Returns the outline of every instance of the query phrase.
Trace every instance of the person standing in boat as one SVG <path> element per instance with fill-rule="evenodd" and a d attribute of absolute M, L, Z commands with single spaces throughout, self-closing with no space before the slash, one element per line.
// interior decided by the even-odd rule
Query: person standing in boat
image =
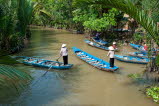
<path fill-rule="evenodd" d="M 117 49 L 116 42 L 113 42 L 112 48 L 113 47 L 115 49 Z"/>
<path fill-rule="evenodd" d="M 67 65 L 68 63 L 68 50 L 66 46 L 66 44 L 62 44 L 62 46 L 60 52 L 60 56 L 64 57 L 63 58 L 64 65 Z"/>
<path fill-rule="evenodd" d="M 112 46 L 109 47 L 109 51 L 107 55 L 108 57 L 109 55 L 110 61 L 109 59 L 110 67 L 111 68 L 115 67 L 114 66 L 114 56 L 115 52 L 114 51 L 114 47 Z"/>

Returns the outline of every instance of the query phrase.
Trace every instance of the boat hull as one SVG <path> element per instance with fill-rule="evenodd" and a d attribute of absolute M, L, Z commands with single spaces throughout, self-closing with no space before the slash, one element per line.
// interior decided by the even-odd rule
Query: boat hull
<path fill-rule="evenodd" d="M 130 43 L 130 46 L 135 49 L 138 50 L 143 51 L 144 46 L 143 48 L 143 46 Z"/>
<path fill-rule="evenodd" d="M 147 64 L 150 60 L 147 58 L 142 58 L 130 56 L 126 56 L 117 55 L 113 56 L 116 57 L 114 58 L 120 61 L 130 63 L 143 64 Z"/>
<path fill-rule="evenodd" d="M 84 61 L 92 66 L 104 71 L 109 71 L 113 72 L 117 70 L 118 68 L 119 67 L 115 66 L 112 68 L 111 69 L 109 63 L 92 55 L 89 54 L 75 47 L 74 47 L 72 48 L 77 57 Z"/>
<path fill-rule="evenodd" d="M 104 51 L 109 51 L 109 48 L 102 45 L 97 44 L 97 43 L 92 42 L 88 40 L 85 40 L 86 43 L 90 46 L 95 47 L 99 49 L 106 50 Z M 114 50 L 117 52 L 120 50 L 116 49 Z"/>
<path fill-rule="evenodd" d="M 30 65 L 40 67 L 52 69 L 68 69 L 72 67 L 74 65 L 72 64 L 63 65 L 63 63 L 62 62 L 47 60 L 41 59 L 30 57 L 25 57 L 22 62 L 23 63 L 27 65 Z"/>
<path fill-rule="evenodd" d="M 101 45 L 105 45 L 109 43 L 105 41 L 100 39 L 98 40 L 96 40 L 96 37 L 91 37 L 92 40 L 97 43 Z"/>

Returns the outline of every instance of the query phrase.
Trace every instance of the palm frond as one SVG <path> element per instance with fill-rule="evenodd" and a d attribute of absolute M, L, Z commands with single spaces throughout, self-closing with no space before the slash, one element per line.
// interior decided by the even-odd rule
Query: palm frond
<path fill-rule="evenodd" d="M 18 96 L 21 92 L 27 85 L 27 81 L 28 82 L 33 78 L 29 75 L 30 74 L 22 71 L 20 71 L 18 70 L 13 67 L 6 65 L 2 65 L 1 63 L 0 68 L 0 92 L 1 90 L 0 95 L 0 102 L 4 102 L 9 100 L 10 98 L 11 97 L 16 95 Z"/>

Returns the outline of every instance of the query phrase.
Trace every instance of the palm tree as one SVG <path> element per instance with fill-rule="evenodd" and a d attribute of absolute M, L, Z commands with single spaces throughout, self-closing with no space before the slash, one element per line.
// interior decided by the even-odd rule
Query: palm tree
<path fill-rule="evenodd" d="M 18 28 L 21 33 L 21 37 L 22 36 L 26 37 L 26 32 L 28 28 L 28 25 L 31 23 L 34 9 L 34 3 L 30 0 L 18 0 L 18 9 L 17 13 L 18 19 Z"/>
<path fill-rule="evenodd" d="M 16 18 L 15 11 L 15 6 L 14 8 L 15 3 L 14 1 L 16 0 L 11 0 L 13 1 L 9 0 L 5 1 L 6 0 L 2 0 L 0 3 L 1 3 L 0 6 L 0 39 L 1 43 L 0 41 L 0 46 L 8 50 L 10 47 L 10 42 L 9 42 L 12 36 L 15 32 L 14 30 L 15 28 L 15 23 L 14 19 Z"/>

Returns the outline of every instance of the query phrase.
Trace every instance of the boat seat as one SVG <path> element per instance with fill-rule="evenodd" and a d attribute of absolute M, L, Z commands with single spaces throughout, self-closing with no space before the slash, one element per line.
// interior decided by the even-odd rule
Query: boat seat
<path fill-rule="evenodd" d="M 92 63 L 94 60 L 86 60 L 86 62 Z"/>
<path fill-rule="evenodd" d="M 107 67 L 107 65 L 103 64 L 94 64 L 95 66 L 102 67 Z"/>
<path fill-rule="evenodd" d="M 144 62 L 148 61 L 145 59 L 144 59 L 140 59 Z"/>
<path fill-rule="evenodd" d="M 124 57 L 123 55 L 123 59 L 128 60 L 128 57 Z"/>
<path fill-rule="evenodd" d="M 132 58 L 133 59 L 131 60 L 140 61 L 135 58 Z"/>
<path fill-rule="evenodd" d="M 94 60 L 96 61 L 92 61 L 88 63 L 93 64 L 94 64 L 98 62 L 99 61 Z"/>

